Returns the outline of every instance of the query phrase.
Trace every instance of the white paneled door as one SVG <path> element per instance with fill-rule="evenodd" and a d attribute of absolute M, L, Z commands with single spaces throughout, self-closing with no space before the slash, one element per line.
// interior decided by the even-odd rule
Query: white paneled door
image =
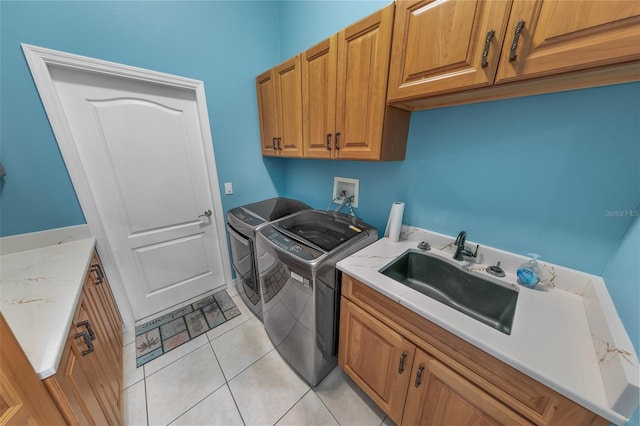
<path fill-rule="evenodd" d="M 97 229 L 99 247 L 108 251 L 136 321 L 225 284 L 230 277 L 223 219 L 205 101 L 201 82 L 177 78 L 182 84 L 173 81 L 174 77 L 93 60 L 92 67 L 77 67 L 70 63 L 81 58 L 67 55 L 54 61 L 30 57 L 29 46 L 24 46 L 34 76 L 91 230 Z M 114 67 L 144 74 L 145 78 L 114 72 Z M 44 66 L 45 76 L 36 77 L 34 65 Z M 40 87 L 39 78 L 47 84 L 46 88 Z M 60 52 L 44 51 L 50 55 Z"/>

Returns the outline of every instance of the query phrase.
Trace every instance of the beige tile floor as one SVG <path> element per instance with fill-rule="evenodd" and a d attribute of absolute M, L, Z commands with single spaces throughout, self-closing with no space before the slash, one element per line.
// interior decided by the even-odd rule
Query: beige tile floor
<path fill-rule="evenodd" d="M 273 347 L 260 321 L 247 309 L 234 289 L 227 290 L 242 314 L 139 368 L 135 368 L 135 353 L 133 333 L 125 335 L 124 358 L 124 420 L 127 425 L 350 425 L 393 425 L 392 421 L 337 367 L 314 389 L 296 375 Z"/>

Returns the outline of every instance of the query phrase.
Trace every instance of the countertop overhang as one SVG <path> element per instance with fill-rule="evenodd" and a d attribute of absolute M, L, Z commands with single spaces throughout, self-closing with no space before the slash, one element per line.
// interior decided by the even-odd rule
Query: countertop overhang
<path fill-rule="evenodd" d="M 40 379 L 44 379 L 56 373 L 81 293 L 86 276 L 93 254 L 96 242 L 85 225 L 28 234 L 0 239 L 1 246 L 0 259 L 0 310 L 30 362 Z"/>
<path fill-rule="evenodd" d="M 518 266 L 526 261 L 525 257 L 482 246 L 475 262 L 464 261 L 459 263 L 472 274 L 486 274 L 485 268 L 499 261 L 507 274 L 502 283 L 520 290 L 511 335 L 507 335 L 400 283 L 380 273 L 381 269 L 409 249 L 415 249 L 419 241 L 427 241 L 432 247 L 431 254 L 451 259 L 454 251 L 454 238 L 417 228 L 403 226 L 400 241 L 396 242 L 383 238 L 338 263 L 339 269 L 395 301 L 604 418 L 616 424 L 625 424 L 638 406 L 638 359 L 612 303 L 603 281 L 600 277 L 541 262 L 544 277 L 542 289 L 531 289 L 517 285 L 515 273 Z"/>

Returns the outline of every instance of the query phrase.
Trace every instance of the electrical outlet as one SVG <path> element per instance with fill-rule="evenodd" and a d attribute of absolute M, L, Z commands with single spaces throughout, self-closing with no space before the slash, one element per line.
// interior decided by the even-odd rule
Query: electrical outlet
<path fill-rule="evenodd" d="M 347 197 L 353 197 L 352 199 L 351 206 L 355 208 L 358 207 L 359 187 L 359 179 L 346 178 L 342 177 L 334 177 L 333 200 L 337 199 L 342 201 L 343 197 L 343 193 Z"/>

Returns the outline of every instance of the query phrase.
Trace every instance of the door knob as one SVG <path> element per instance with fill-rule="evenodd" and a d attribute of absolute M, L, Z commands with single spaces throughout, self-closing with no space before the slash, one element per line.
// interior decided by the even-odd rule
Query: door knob
<path fill-rule="evenodd" d="M 203 217 L 210 217 L 212 215 L 212 211 L 210 209 L 206 209 L 208 210 L 205 210 L 203 214 L 199 215 L 198 218 Z"/>

